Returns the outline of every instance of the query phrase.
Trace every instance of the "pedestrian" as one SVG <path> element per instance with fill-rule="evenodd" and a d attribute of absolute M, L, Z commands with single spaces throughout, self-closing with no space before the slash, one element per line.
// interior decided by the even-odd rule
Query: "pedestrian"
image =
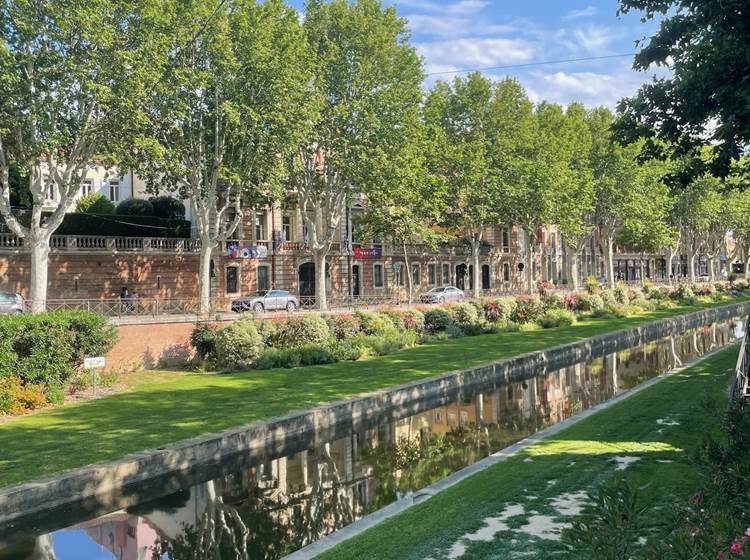
<path fill-rule="evenodd" d="M 134 289 L 131 297 L 130 304 L 130 308 L 131 312 L 137 311 L 138 300 L 139 296 L 137 289 Z"/>
<path fill-rule="evenodd" d="M 123 286 L 120 292 L 121 308 L 121 312 L 125 313 L 129 312 L 130 299 L 131 299 L 130 293 L 127 287 Z"/>

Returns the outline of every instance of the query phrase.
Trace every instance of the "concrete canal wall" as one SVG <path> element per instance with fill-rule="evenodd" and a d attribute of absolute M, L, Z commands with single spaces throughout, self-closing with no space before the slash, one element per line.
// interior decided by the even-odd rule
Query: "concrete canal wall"
<path fill-rule="evenodd" d="M 712 323 L 746 315 L 750 312 L 750 301 L 704 310 L 548 349 L 375 392 L 275 418 L 180 442 L 165 448 L 131 455 L 114 462 L 87 467 L 52 477 L 0 490 L 0 523 L 84 500 L 93 501 L 103 508 L 121 503 L 123 498 L 136 492 L 135 485 L 152 484 L 159 478 L 185 474 L 191 471 L 205 469 L 224 461 L 236 461 L 238 456 L 280 456 L 297 450 L 302 442 L 307 445 L 330 440 L 343 430 L 362 429 L 379 422 L 393 420 L 471 396 L 479 390 L 488 392 L 508 383 L 522 380 Z"/>

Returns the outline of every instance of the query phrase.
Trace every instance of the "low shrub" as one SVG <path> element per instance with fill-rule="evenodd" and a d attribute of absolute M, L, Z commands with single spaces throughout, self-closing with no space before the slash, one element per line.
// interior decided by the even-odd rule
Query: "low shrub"
<path fill-rule="evenodd" d="M 545 307 L 548 309 L 561 309 L 565 308 L 565 302 L 564 298 L 560 295 L 556 293 L 550 293 L 544 300 Z"/>
<path fill-rule="evenodd" d="M 479 315 L 475 306 L 469 303 L 459 303 L 449 308 L 452 315 L 453 323 L 461 328 L 477 324 L 479 320 Z"/>
<path fill-rule="evenodd" d="M 154 216 L 154 209 L 153 205 L 149 200 L 132 198 L 128 198 L 119 203 L 115 210 L 116 215 L 139 216 Z"/>
<path fill-rule="evenodd" d="M 460 338 L 465 335 L 464 330 L 459 326 L 455 324 L 451 324 L 446 327 L 445 331 L 447 335 L 451 338 Z"/>
<path fill-rule="evenodd" d="M 654 307 L 652 303 L 648 301 L 644 293 L 640 289 L 634 288 L 630 290 L 628 298 L 631 306 L 638 307 L 645 310 L 652 309 Z"/>
<path fill-rule="evenodd" d="M 735 279 L 732 283 L 732 288 L 739 291 L 746 291 L 750 285 L 747 280 L 743 278 Z"/>
<path fill-rule="evenodd" d="M 569 310 L 563 309 L 551 309 L 546 311 L 539 321 L 539 324 L 544 328 L 551 328 L 563 326 L 571 326 L 575 321 L 575 314 Z"/>
<path fill-rule="evenodd" d="M 328 325 L 323 317 L 318 314 L 311 313 L 297 317 L 291 318 L 278 325 L 278 330 L 273 340 L 274 342 L 273 346 L 280 348 L 295 347 L 302 346 L 308 344 L 325 344 L 331 336 L 331 332 Z"/>
<path fill-rule="evenodd" d="M 18 415 L 27 413 L 38 408 L 45 407 L 48 403 L 48 399 L 45 386 L 42 384 L 25 383 L 21 377 L 13 375 L 0 376 L 0 415 Z"/>
<path fill-rule="evenodd" d="M 703 283 L 701 284 L 697 284 L 692 287 L 695 296 L 713 296 L 716 292 L 716 288 L 713 284 L 707 283 Z"/>
<path fill-rule="evenodd" d="M 388 317 L 393 325 L 397 330 L 402 331 L 406 330 L 403 319 L 403 315 L 400 311 L 393 309 L 381 309 L 380 313 L 385 316 Z"/>
<path fill-rule="evenodd" d="M 588 293 L 582 294 L 575 292 L 567 292 L 563 297 L 563 308 L 570 310 L 576 310 L 578 305 L 578 301 L 581 296 L 588 297 L 589 295 Z"/>
<path fill-rule="evenodd" d="M 369 347 L 364 335 L 357 335 L 355 336 L 339 340 L 333 345 L 331 350 L 336 361 L 355 361 L 361 359 L 365 353 L 365 349 Z"/>
<path fill-rule="evenodd" d="M 601 291 L 601 296 L 605 306 L 613 306 L 618 304 L 616 296 L 613 289 L 606 288 Z"/>
<path fill-rule="evenodd" d="M 715 292 L 719 293 L 723 293 L 729 291 L 730 287 L 730 284 L 726 282 L 720 281 L 719 282 L 715 282 L 714 286 Z"/>
<path fill-rule="evenodd" d="M 671 291 L 669 287 L 664 286 L 659 288 L 653 288 L 648 292 L 647 297 L 649 300 L 658 302 L 660 301 L 669 300 L 670 298 Z"/>
<path fill-rule="evenodd" d="M 356 315 L 352 315 L 340 314 L 342 315 L 328 316 L 326 318 L 330 333 L 338 340 L 344 340 L 358 335 L 361 328 L 360 320 Z"/>
<path fill-rule="evenodd" d="M 586 291 L 590 294 L 595 294 L 600 291 L 601 287 L 598 279 L 594 276 L 588 276 L 586 283 Z"/>
<path fill-rule="evenodd" d="M 695 294 L 690 286 L 686 284 L 679 284 L 675 290 L 670 294 L 670 297 L 675 300 L 685 303 L 695 303 Z"/>
<path fill-rule="evenodd" d="M 115 209 L 115 205 L 100 193 L 91 193 L 81 197 L 77 202 L 75 212 L 83 214 L 110 215 L 114 213 Z"/>
<path fill-rule="evenodd" d="M 515 299 L 508 297 L 501 297 L 499 298 L 485 301 L 483 307 L 484 315 L 487 321 L 495 323 L 506 323 L 510 322 L 516 307 L 516 303 Z"/>
<path fill-rule="evenodd" d="M 573 310 L 579 312 L 593 312 L 604 308 L 604 302 L 601 296 L 597 294 L 582 293 L 577 296 Z"/>
<path fill-rule="evenodd" d="M 216 344 L 216 338 L 218 331 L 216 327 L 208 323 L 199 323 L 193 330 L 190 337 L 191 346 L 195 349 L 197 355 L 201 360 L 205 360 L 215 356 Z"/>
<path fill-rule="evenodd" d="M 264 346 L 272 346 L 274 343 L 278 334 L 279 328 L 279 324 L 272 321 L 258 321 L 256 324 L 256 328 L 263 341 Z"/>
<path fill-rule="evenodd" d="M 333 363 L 337 361 L 331 349 L 327 345 L 317 344 L 310 344 L 302 346 L 298 349 L 300 356 L 300 360 L 303 366 L 314 365 L 320 365 Z"/>
<path fill-rule="evenodd" d="M 545 307 L 540 297 L 536 296 L 523 295 L 518 297 L 516 300 L 516 307 L 511 318 L 513 322 L 521 324 L 526 323 L 537 322 L 545 312 Z"/>
<path fill-rule="evenodd" d="M 371 312 L 357 311 L 356 315 L 360 320 L 362 332 L 368 335 L 382 335 L 389 329 L 395 329 L 393 322 L 390 317 L 382 313 L 376 312 Z"/>
<path fill-rule="evenodd" d="M 425 325 L 425 315 L 419 309 L 410 309 L 403 312 L 402 317 L 403 324 L 406 330 L 420 333 L 424 331 Z"/>
<path fill-rule="evenodd" d="M 436 332 L 445 331 L 453 322 L 453 317 L 451 313 L 447 308 L 437 307 L 427 311 L 424 316 L 426 330 L 432 333 Z"/>
<path fill-rule="evenodd" d="M 629 304 L 628 290 L 627 285 L 623 282 L 618 282 L 614 288 L 613 293 L 615 300 L 618 304 L 625 305 Z"/>
<path fill-rule="evenodd" d="M 227 326 L 218 331 L 215 342 L 215 359 L 217 364 L 228 369 L 237 369 L 250 367 L 263 351 L 263 341 L 253 321 L 249 319 L 242 319 Z"/>

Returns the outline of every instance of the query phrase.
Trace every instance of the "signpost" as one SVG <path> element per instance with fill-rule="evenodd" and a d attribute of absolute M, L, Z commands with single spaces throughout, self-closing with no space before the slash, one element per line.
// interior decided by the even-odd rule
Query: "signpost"
<path fill-rule="evenodd" d="M 93 396 L 96 397 L 96 369 L 102 369 L 105 365 L 105 358 L 102 356 L 98 357 L 94 357 L 84 358 L 84 364 L 83 362 L 84 369 L 92 371 L 92 380 Z"/>

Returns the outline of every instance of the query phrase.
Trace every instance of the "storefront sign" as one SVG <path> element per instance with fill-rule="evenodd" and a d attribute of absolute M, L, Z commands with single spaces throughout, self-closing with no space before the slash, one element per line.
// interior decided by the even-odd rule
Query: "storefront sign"
<path fill-rule="evenodd" d="M 372 259 L 380 259 L 382 256 L 382 248 L 371 248 L 367 249 L 361 248 L 354 248 L 354 258 L 363 260 Z"/>
<path fill-rule="evenodd" d="M 237 245 L 231 245 L 227 247 L 227 257 L 235 259 L 253 259 L 268 257 L 268 248 L 265 246 L 254 246 L 244 247 Z"/>

